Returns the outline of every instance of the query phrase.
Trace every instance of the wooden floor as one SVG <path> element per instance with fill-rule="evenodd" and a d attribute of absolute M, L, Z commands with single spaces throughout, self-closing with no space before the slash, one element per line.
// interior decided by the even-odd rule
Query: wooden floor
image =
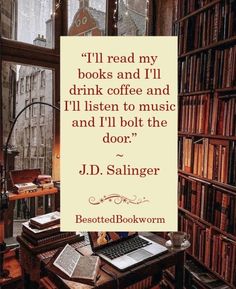
<path fill-rule="evenodd" d="M 21 267 L 19 261 L 16 257 L 15 251 L 9 251 L 5 256 L 4 265 L 4 269 L 9 270 L 10 272 L 10 274 L 8 278 L 6 278 L 0 279 L 0 288 L 3 289 L 23 289 L 22 274 Z"/>

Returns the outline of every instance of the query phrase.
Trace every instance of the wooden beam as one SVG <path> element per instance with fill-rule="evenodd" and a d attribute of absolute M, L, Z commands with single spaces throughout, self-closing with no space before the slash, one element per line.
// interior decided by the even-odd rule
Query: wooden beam
<path fill-rule="evenodd" d="M 45 67 L 53 67 L 60 62 L 60 58 L 59 53 L 56 53 L 54 49 L 43 48 L 41 47 L 12 40 L 6 39 L 1 39 L 1 50 L 2 60 L 6 60 L 8 61 L 22 63 L 22 64 L 39 65 Z"/>

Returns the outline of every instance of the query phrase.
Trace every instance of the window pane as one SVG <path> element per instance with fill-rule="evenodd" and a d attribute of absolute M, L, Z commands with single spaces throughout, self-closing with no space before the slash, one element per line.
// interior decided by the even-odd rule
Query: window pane
<path fill-rule="evenodd" d="M 102 36 L 106 34 L 106 0 L 98 0 L 100 1 L 94 0 L 69 0 L 68 3 L 68 35 L 72 36 L 76 35 L 81 36 Z"/>
<path fill-rule="evenodd" d="M 147 16 L 147 0 L 119 0 L 118 15 L 118 21 L 117 25 L 118 33 L 119 36 L 141 36 L 146 35 L 146 22 L 148 21 Z"/>
<path fill-rule="evenodd" d="M 52 175 L 52 151 L 53 129 L 53 113 L 51 107 L 40 104 L 35 104 L 27 109 L 18 119 L 13 132 L 10 142 L 10 147 L 14 152 L 9 158 L 9 167 L 11 170 L 16 169 L 20 170 L 22 169 L 41 168 L 41 173 Z M 2 78 L 3 98 L 3 116 L 4 130 L 3 135 L 5 144 L 14 117 L 26 106 L 34 102 L 39 102 L 53 103 L 53 71 L 45 68 L 32 66 L 23 65 L 7 62 L 3 62 L 2 70 L 3 72 Z"/>
<path fill-rule="evenodd" d="M 52 174 L 52 151 L 53 129 L 53 113 L 52 108 L 41 104 L 35 104 L 24 111 L 20 116 L 17 121 L 13 131 L 8 149 L 8 164 L 9 170 L 17 170 L 39 168 L 42 174 Z M 2 83 L 3 103 L 2 107 L 3 125 L 3 142 L 5 145 L 13 120 L 23 108 L 31 103 L 41 101 L 52 104 L 53 102 L 53 71 L 42 67 L 24 65 L 8 62 L 3 62 L 2 67 Z M 22 228 L 22 219 L 24 220 L 39 214 L 43 214 L 49 212 L 53 207 L 51 198 L 31 198 L 17 201 L 14 210 L 14 220 L 13 224 L 9 224 L 6 238 L 11 237 L 13 230 L 13 236 L 20 235 Z"/>
<path fill-rule="evenodd" d="M 54 0 L 8 0 L 6 1 L 2 1 L 1 18 L 1 33 L 3 37 L 28 43 L 40 46 L 49 48 L 53 48 L 54 44 L 54 37 L 53 39 L 54 31 L 53 22 Z"/>

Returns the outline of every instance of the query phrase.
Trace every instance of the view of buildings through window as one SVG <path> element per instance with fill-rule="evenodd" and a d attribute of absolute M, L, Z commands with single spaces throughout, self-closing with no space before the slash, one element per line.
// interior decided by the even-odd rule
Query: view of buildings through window
<path fill-rule="evenodd" d="M 15 39 L 43 47 L 52 48 L 54 43 L 53 36 L 53 9 L 54 1 L 50 0 L 11 0 L 2 2 L 2 36 L 8 38 Z M 52 150 L 52 117 L 47 116 L 48 107 L 47 109 L 42 106 L 34 106 L 25 112 L 25 120 L 22 116 L 17 123 L 14 135 L 14 142 L 12 139 L 12 147 L 17 155 L 14 162 L 13 167 L 17 169 L 40 167 L 42 173 L 46 173 L 51 174 L 51 160 L 49 156 Z M 4 62 L 3 67 L 3 98 L 5 107 L 10 106 L 11 115 L 8 116 L 7 125 L 4 129 L 4 134 L 5 140 L 11 122 L 19 111 L 21 109 L 28 104 L 35 101 L 43 101 L 52 103 L 53 97 L 52 76 L 52 71 L 43 68 Z M 106 0 L 68 0 L 68 35 L 106 35 Z M 146 0 L 118 0 L 118 35 L 145 35 L 147 5 Z M 22 127 L 26 133 L 20 133 Z"/>
<path fill-rule="evenodd" d="M 77 35 L 80 36 L 101 36 L 107 34 L 106 17 L 107 19 L 106 6 L 106 0 L 69 0 L 68 3 L 68 35 L 73 36 Z M 119 36 L 140 36 L 145 35 L 146 31 L 147 1 L 145 0 L 117 0 L 118 8 L 118 16 L 117 27 Z"/>
<path fill-rule="evenodd" d="M 10 170 L 22 169 L 39 168 L 43 174 L 52 174 L 53 117 L 52 108 L 41 105 L 34 105 L 25 111 L 18 120 L 13 133 L 8 154 L 8 164 Z M 3 115 L 3 143 L 5 143 L 12 123 L 14 119 L 21 109 L 33 102 L 41 101 L 42 102 L 53 103 L 54 95 L 54 74 L 52 70 L 41 67 L 10 62 L 2 61 L 2 97 L 3 101 L 2 105 Z M 1 36 L 5 38 L 14 40 L 46 48 L 54 48 L 54 6 L 55 4 L 53 0 L 5 0 L 1 2 Z M 68 36 L 100 36 L 107 35 L 107 17 L 106 0 L 68 0 Z M 146 28 L 147 0 L 117 0 L 118 7 L 117 33 L 122 36 L 131 35 L 138 36 L 145 35 Z M 44 212 L 46 199 L 36 199 L 32 198 L 27 204 L 30 216 Z M 21 218 L 26 217 L 22 212 L 22 207 L 25 207 L 26 202 L 20 202 L 16 206 L 17 210 L 14 217 Z M 50 207 L 51 203 L 51 198 L 47 198 L 47 202 L 46 206 Z"/>
<path fill-rule="evenodd" d="M 19 154 L 15 158 L 15 169 L 40 168 L 42 173 L 51 174 L 52 170 L 52 150 L 53 128 L 53 116 L 52 109 L 48 106 L 36 104 L 28 108 L 22 116 L 18 120 L 16 124 L 12 142 L 13 147 L 15 147 Z M 28 104 L 34 102 L 44 102 L 52 104 L 53 94 L 52 78 L 53 74 L 51 70 L 40 68 L 42 67 L 35 67 L 23 65 L 17 65 L 18 72 L 18 76 L 16 84 L 16 95 L 15 110 L 16 114 Z M 43 78 L 47 79 L 47 81 L 41 79 Z M 19 82 L 21 86 L 19 90 Z"/>

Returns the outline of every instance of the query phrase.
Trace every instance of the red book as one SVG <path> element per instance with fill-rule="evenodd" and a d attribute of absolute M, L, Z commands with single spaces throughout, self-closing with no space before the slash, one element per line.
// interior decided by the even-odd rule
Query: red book
<path fill-rule="evenodd" d="M 222 192 L 217 190 L 216 193 L 215 211 L 215 215 L 214 224 L 218 227 L 220 227 L 221 210 L 222 198 Z"/>
<path fill-rule="evenodd" d="M 228 214 L 230 203 L 230 198 L 229 194 L 223 193 L 222 198 L 221 210 L 220 227 L 221 230 L 227 231 L 229 222 Z"/>
<path fill-rule="evenodd" d="M 206 244 L 205 255 L 204 262 L 206 265 L 206 266 L 210 267 L 210 263 L 211 251 L 211 228 L 206 228 Z"/>

